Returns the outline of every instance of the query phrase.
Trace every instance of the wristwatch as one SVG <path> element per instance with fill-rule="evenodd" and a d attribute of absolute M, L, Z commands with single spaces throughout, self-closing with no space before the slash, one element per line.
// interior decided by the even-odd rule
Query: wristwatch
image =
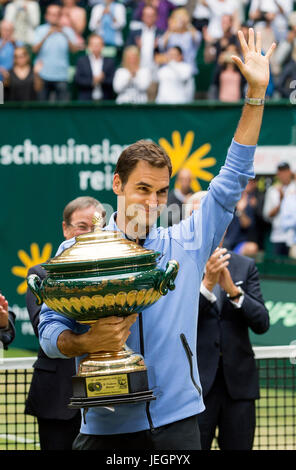
<path fill-rule="evenodd" d="M 245 103 L 250 104 L 248 105 L 260 106 L 264 105 L 265 101 L 264 99 L 258 98 L 250 98 L 246 96 L 245 99 Z"/>
<path fill-rule="evenodd" d="M 231 297 L 230 294 L 227 294 L 227 297 L 228 299 L 233 301 L 239 299 L 243 294 L 244 296 L 244 293 L 241 287 L 239 286 L 237 286 L 237 287 L 239 291 L 239 293 L 234 296 Z"/>

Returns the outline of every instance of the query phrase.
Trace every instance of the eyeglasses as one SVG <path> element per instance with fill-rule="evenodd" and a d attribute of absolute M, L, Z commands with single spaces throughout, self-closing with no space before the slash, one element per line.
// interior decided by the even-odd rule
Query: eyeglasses
<path fill-rule="evenodd" d="M 78 230 L 82 232 L 93 232 L 95 227 L 94 225 L 88 226 L 90 225 L 82 224 L 83 223 L 77 224 L 73 224 L 69 223 L 68 226 L 70 226 L 77 230 Z"/>

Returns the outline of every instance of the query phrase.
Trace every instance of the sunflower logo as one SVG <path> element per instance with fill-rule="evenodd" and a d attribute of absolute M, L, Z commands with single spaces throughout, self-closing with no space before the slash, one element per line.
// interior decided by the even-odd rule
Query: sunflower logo
<path fill-rule="evenodd" d="M 18 257 L 23 264 L 23 266 L 12 266 L 12 273 L 16 276 L 20 277 L 25 280 L 19 284 L 17 288 L 17 293 L 22 295 L 26 293 L 27 287 L 27 283 L 26 279 L 28 270 L 32 267 L 38 264 L 45 262 L 50 258 L 52 251 L 52 246 L 50 243 L 46 243 L 43 248 L 41 254 L 39 247 L 37 243 L 32 243 L 30 246 L 30 252 L 31 256 L 27 254 L 24 250 L 18 250 Z"/>
<path fill-rule="evenodd" d="M 211 145 L 208 143 L 202 145 L 191 153 L 195 135 L 193 131 L 189 131 L 186 133 L 183 143 L 179 131 L 172 131 L 172 145 L 164 138 L 159 138 L 159 144 L 166 152 L 171 159 L 173 168 L 172 177 L 182 169 L 185 168 L 190 170 L 193 177 L 192 188 L 194 192 L 201 191 L 201 186 L 198 180 L 202 180 L 208 182 L 215 176 L 204 168 L 213 167 L 216 163 L 216 159 L 212 157 L 203 158 L 211 151 Z"/>

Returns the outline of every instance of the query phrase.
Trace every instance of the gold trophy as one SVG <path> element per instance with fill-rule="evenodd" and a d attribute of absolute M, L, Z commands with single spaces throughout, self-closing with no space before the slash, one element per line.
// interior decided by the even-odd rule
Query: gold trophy
<path fill-rule="evenodd" d="M 96 213 L 94 231 L 76 237 L 76 241 L 72 246 L 42 265 L 48 274 L 42 282 L 36 274 L 28 276 L 28 285 L 37 298 L 37 304 L 44 302 L 53 310 L 73 319 L 82 324 L 89 325 L 104 317 L 113 316 L 127 316 L 133 313 L 141 313 L 148 307 L 155 303 L 159 298 L 175 288 L 174 282 L 179 268 L 177 261 L 172 260 L 167 263 L 166 270 L 158 268 L 156 263 L 161 253 L 145 248 L 125 238 L 121 232 L 105 230 L 101 228 L 102 217 Z M 121 351 L 108 352 L 100 351 L 90 354 L 80 362 L 77 373 L 73 378 L 73 394 L 69 406 L 73 408 L 87 408 L 91 406 L 105 406 L 123 403 L 133 403 L 155 399 L 153 391 L 149 390 L 147 368 L 142 355 L 132 351 L 126 344 Z"/>

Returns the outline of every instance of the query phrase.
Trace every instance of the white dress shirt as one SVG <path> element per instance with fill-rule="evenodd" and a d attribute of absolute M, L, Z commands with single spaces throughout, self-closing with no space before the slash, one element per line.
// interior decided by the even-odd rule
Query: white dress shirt
<path fill-rule="evenodd" d="M 97 58 L 92 54 L 89 55 L 90 64 L 93 76 L 97 76 L 98 75 L 102 72 L 103 68 L 103 60 L 101 57 Z M 101 84 L 97 84 L 94 88 L 92 94 L 92 99 L 94 100 L 98 100 L 102 99 L 103 95 L 102 91 Z"/>
<path fill-rule="evenodd" d="M 151 70 L 153 69 L 155 65 L 154 60 L 154 52 L 156 32 L 156 27 L 153 27 L 149 28 L 145 25 L 143 25 L 141 37 L 141 67 L 150 68 Z"/>

